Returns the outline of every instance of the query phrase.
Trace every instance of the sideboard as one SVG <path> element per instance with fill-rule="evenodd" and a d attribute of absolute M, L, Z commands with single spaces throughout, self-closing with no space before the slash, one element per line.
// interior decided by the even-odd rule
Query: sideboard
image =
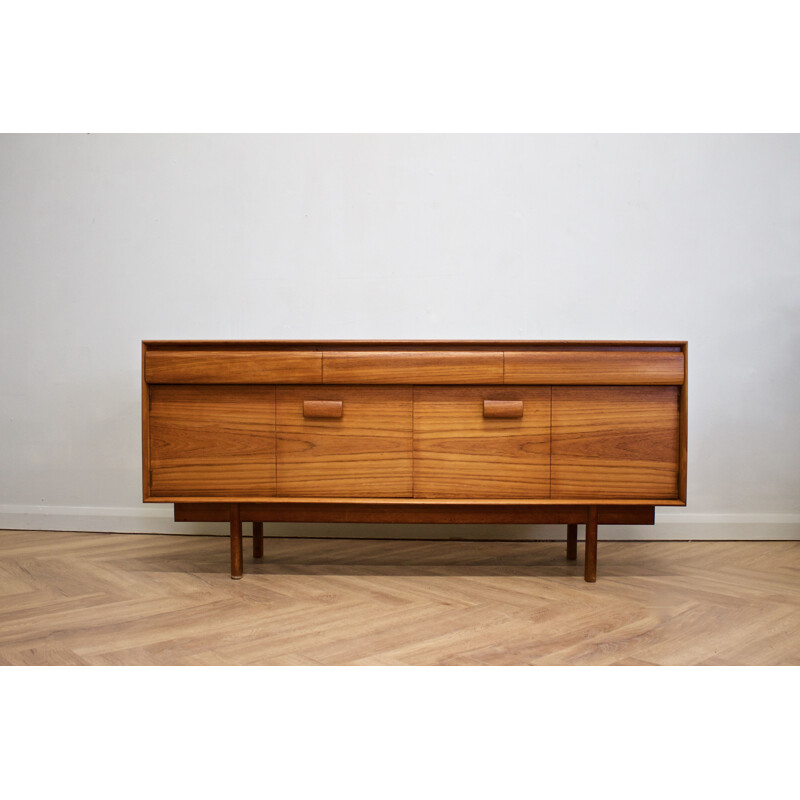
<path fill-rule="evenodd" d="M 687 342 L 497 341 L 143 341 L 142 350 L 143 500 L 173 504 L 176 521 L 224 521 L 230 524 L 231 578 L 243 577 L 242 523 L 253 523 L 253 558 L 263 557 L 263 522 L 279 521 L 438 523 L 546 523 L 567 525 L 566 558 L 577 559 L 577 525 L 585 525 L 584 579 L 596 581 L 598 524 L 654 524 L 654 507 L 686 505 L 687 397 Z"/>

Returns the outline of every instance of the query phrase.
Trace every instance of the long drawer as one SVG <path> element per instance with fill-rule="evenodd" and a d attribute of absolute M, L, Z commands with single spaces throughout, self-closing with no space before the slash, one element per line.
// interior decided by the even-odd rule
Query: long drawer
<path fill-rule="evenodd" d="M 326 351 L 323 355 L 323 379 L 324 383 L 399 384 L 474 384 L 503 382 L 503 351 L 401 351 L 387 350 L 383 351 Z"/>
<path fill-rule="evenodd" d="M 505 352 L 504 381 L 510 384 L 537 384 L 562 385 L 566 384 L 597 385 L 681 385 L 684 381 L 684 354 L 678 351 L 595 351 L 524 350 Z"/>
<path fill-rule="evenodd" d="M 144 371 L 145 380 L 152 384 L 268 384 L 320 382 L 322 378 L 322 355 L 317 351 L 235 351 L 189 350 L 184 351 L 154 350 L 146 353 Z"/>

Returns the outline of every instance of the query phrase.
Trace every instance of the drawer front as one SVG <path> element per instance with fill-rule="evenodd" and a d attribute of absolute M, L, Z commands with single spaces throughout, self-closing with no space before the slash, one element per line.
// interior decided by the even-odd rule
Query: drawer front
<path fill-rule="evenodd" d="M 185 351 L 152 350 L 146 353 L 145 364 L 145 379 L 148 383 L 247 384 L 303 383 L 322 382 L 322 353 L 310 351 Z"/>
<path fill-rule="evenodd" d="M 684 381 L 684 356 L 682 352 L 653 351 L 642 352 L 630 351 L 507 351 L 505 355 L 505 383 L 527 384 L 672 385 L 681 385 Z"/>
<path fill-rule="evenodd" d="M 414 497 L 426 498 L 545 498 L 549 496 L 550 446 L 550 387 L 418 387 L 414 387 Z"/>
<path fill-rule="evenodd" d="M 673 499 L 677 497 L 679 422 L 678 387 L 556 387 L 552 391 L 552 498 Z"/>
<path fill-rule="evenodd" d="M 343 386 L 339 387 L 306 386 L 302 387 L 277 387 L 277 488 L 280 496 L 339 497 L 411 497 L 412 488 L 412 387 Z"/>
<path fill-rule="evenodd" d="M 485 351 L 330 351 L 323 354 L 323 383 L 410 384 L 415 383 L 451 384 L 503 383 L 503 353 Z"/>
<path fill-rule="evenodd" d="M 201 386 L 157 385 L 149 387 L 150 495 L 158 497 L 181 497 L 270 496 L 275 494 L 275 387 L 247 386 Z"/>

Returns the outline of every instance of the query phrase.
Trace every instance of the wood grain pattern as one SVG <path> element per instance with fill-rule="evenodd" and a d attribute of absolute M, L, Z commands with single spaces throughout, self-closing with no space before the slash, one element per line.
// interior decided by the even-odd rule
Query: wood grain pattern
<path fill-rule="evenodd" d="M 429 387 L 415 386 L 414 392 L 414 497 L 449 498 L 547 497 L 549 493 L 550 451 L 550 388 L 510 387 Z M 524 417 L 485 419 L 484 404 L 487 400 L 512 403 L 523 402 Z"/>
<path fill-rule="evenodd" d="M 155 385 L 149 387 L 150 399 L 149 425 L 150 439 L 150 495 L 164 501 L 186 492 L 209 497 L 221 497 L 242 494 L 269 496 L 275 494 L 275 388 L 271 386 L 209 386 Z"/>
<path fill-rule="evenodd" d="M 588 351 L 512 351 L 505 353 L 505 382 L 521 384 L 640 385 L 677 385 L 684 382 L 684 356 L 682 352 Z"/>
<path fill-rule="evenodd" d="M 334 387 L 277 387 L 277 429 L 278 491 L 280 495 L 295 496 L 409 497 L 412 492 L 412 387 L 338 386 Z M 303 403 L 308 400 L 343 401 L 342 418 L 308 419 L 303 417 Z"/>
<path fill-rule="evenodd" d="M 460 542 L 269 538 L 263 562 L 245 558 L 246 581 L 230 581 L 226 539 L 218 536 L 151 535 L 0 530 L 0 665 L 351 665 L 613 665 L 800 665 L 800 542 L 626 542 L 602 541 L 602 580 L 590 585 L 581 581 L 582 563 L 564 560 L 564 542 Z"/>
<path fill-rule="evenodd" d="M 551 498 L 677 498 L 679 417 L 678 410 L 678 387 L 552 387 L 552 416 Z"/>
<path fill-rule="evenodd" d="M 296 351 L 210 351 L 206 350 L 188 351 L 150 350 L 145 354 L 145 374 L 147 382 L 153 384 L 269 384 L 322 382 L 322 355 L 318 352 Z"/>
<path fill-rule="evenodd" d="M 323 379 L 325 383 L 337 383 L 396 384 L 400 383 L 449 384 L 503 383 L 503 352 L 461 351 L 387 351 L 324 351 L 323 356 Z"/>

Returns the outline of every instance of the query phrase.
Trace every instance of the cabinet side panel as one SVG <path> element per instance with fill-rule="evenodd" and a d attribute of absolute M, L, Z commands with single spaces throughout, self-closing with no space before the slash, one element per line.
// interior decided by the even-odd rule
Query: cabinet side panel
<path fill-rule="evenodd" d="M 679 387 L 571 387 L 557 386 L 553 388 L 552 465 L 552 498 L 654 498 L 673 499 L 678 497 L 679 439 Z"/>
<path fill-rule="evenodd" d="M 151 494 L 150 477 L 150 450 L 149 413 L 149 388 L 146 381 L 145 372 L 145 364 L 147 345 L 142 341 L 142 362 L 141 366 L 142 406 L 141 410 L 142 416 L 142 481 L 143 501 L 147 501 Z"/>
<path fill-rule="evenodd" d="M 275 386 L 206 386 L 156 385 L 150 387 L 150 442 L 151 492 L 153 497 L 205 496 L 209 497 L 254 496 L 275 496 Z"/>
<path fill-rule="evenodd" d="M 687 468 L 688 446 L 688 344 L 683 344 L 684 362 L 684 381 L 680 391 L 680 422 L 679 445 L 680 458 L 679 467 L 678 496 L 685 504 L 687 500 Z"/>

